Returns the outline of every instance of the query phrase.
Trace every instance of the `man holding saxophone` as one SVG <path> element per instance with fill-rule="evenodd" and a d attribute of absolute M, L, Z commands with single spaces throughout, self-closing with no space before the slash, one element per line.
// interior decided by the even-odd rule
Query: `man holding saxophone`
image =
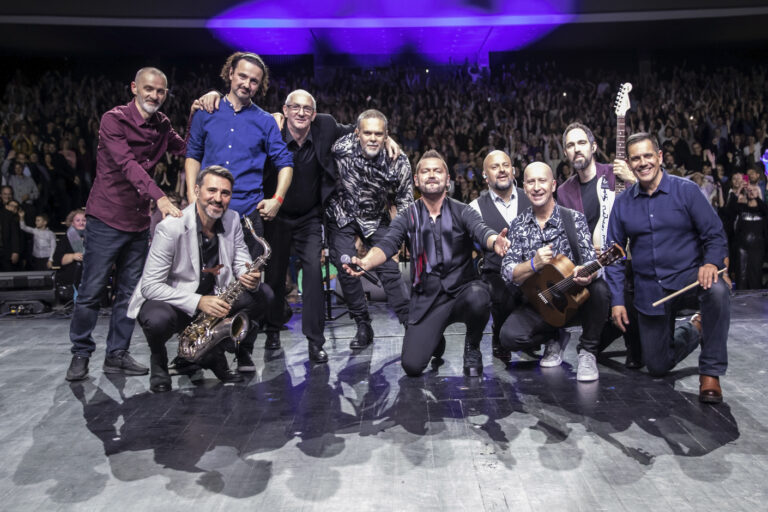
<path fill-rule="evenodd" d="M 197 175 L 194 191 L 196 201 L 183 210 L 182 218 L 171 218 L 158 224 L 142 276 L 129 304 L 128 317 L 137 318 L 143 330 L 151 350 L 150 389 L 154 392 L 165 392 L 171 389 L 166 342 L 172 335 L 186 329 L 198 311 L 220 319 L 240 311 L 247 312 L 252 325 L 272 297 L 271 289 L 260 282 L 260 271 L 249 272 L 250 258 L 237 212 L 228 209 L 232 194 L 234 178 L 228 170 L 220 166 L 210 166 Z M 242 375 L 229 370 L 223 349 L 224 344 L 218 344 L 199 361 L 200 366 L 211 369 L 222 382 L 242 382 Z M 257 329 L 251 329 L 237 348 L 238 361 L 249 359 Z M 233 283 L 237 278 L 246 290 L 232 304 L 217 295 Z M 241 372 L 250 370 L 240 367 Z"/>

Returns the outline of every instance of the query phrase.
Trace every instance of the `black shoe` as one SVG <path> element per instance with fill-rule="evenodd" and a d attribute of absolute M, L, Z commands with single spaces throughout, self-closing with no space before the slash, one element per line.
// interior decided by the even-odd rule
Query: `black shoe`
<path fill-rule="evenodd" d="M 103 367 L 104 373 L 131 375 L 145 375 L 149 373 L 149 369 L 133 359 L 127 351 L 118 351 L 112 355 L 108 355 L 105 359 Z"/>
<path fill-rule="evenodd" d="M 464 354 L 464 374 L 469 377 L 478 377 L 482 376 L 483 371 L 482 354 L 479 348 L 467 347 L 466 346 Z"/>
<path fill-rule="evenodd" d="M 492 348 L 492 355 L 497 359 L 505 363 L 509 363 L 511 360 L 511 351 L 505 348 L 500 345 L 494 345 Z"/>
<path fill-rule="evenodd" d="M 351 341 L 349 346 L 351 350 L 357 350 L 365 348 L 373 342 L 374 338 L 374 333 L 370 321 L 366 320 L 357 321 L 357 332 Z"/>
<path fill-rule="evenodd" d="M 237 364 L 237 371 L 239 372 L 252 373 L 256 371 L 256 368 L 251 356 L 246 350 L 240 349 L 237 354 L 236 358 Z"/>
<path fill-rule="evenodd" d="M 215 358 L 210 368 L 216 377 L 223 383 L 236 383 L 244 381 L 244 377 L 239 373 L 229 368 L 224 354 L 218 354 Z"/>
<path fill-rule="evenodd" d="M 271 331 L 266 333 L 267 337 L 264 347 L 265 350 L 275 350 L 280 349 L 281 345 L 280 340 L 280 336 L 279 332 Z"/>
<path fill-rule="evenodd" d="M 308 345 L 309 361 L 316 363 L 328 363 L 328 356 L 326 352 L 323 348 L 312 343 L 309 343 Z"/>
<path fill-rule="evenodd" d="M 169 375 L 193 375 L 202 369 L 200 365 L 190 362 L 185 359 L 179 357 L 175 357 L 171 362 L 168 367 Z"/>
<path fill-rule="evenodd" d="M 625 367 L 628 369 L 632 369 L 634 370 L 639 369 L 643 367 L 643 363 L 639 360 L 635 359 L 633 356 L 627 355 L 625 362 Z"/>
<path fill-rule="evenodd" d="M 444 362 L 443 357 L 446 347 L 446 340 L 443 334 L 432 355 L 431 366 L 435 368 L 441 366 Z"/>
<path fill-rule="evenodd" d="M 88 374 L 89 357 L 74 355 L 71 360 L 71 362 L 67 371 L 65 379 L 68 381 L 78 381 L 86 379 Z"/>
<path fill-rule="evenodd" d="M 170 382 L 158 382 L 150 385 L 150 391 L 154 393 L 163 393 L 171 391 L 172 386 Z"/>

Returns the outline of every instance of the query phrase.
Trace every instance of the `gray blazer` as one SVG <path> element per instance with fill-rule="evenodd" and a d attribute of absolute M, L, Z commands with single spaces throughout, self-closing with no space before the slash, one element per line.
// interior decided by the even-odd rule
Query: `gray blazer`
<path fill-rule="evenodd" d="M 141 278 L 129 302 L 127 317 L 136 318 L 143 303 L 147 300 L 156 300 L 165 302 L 181 310 L 191 316 L 195 314 L 201 295 L 195 293 L 199 285 L 200 273 L 200 252 L 197 232 L 195 203 L 183 209 L 183 214 L 181 218 L 167 217 L 157 225 Z M 228 285 L 234 276 L 238 277 L 247 271 L 245 265 L 252 262 L 245 242 L 238 213 L 233 210 L 227 210 L 222 217 L 224 232 L 219 234 L 219 263 L 223 265 L 216 277 L 216 286 L 222 288 Z"/>

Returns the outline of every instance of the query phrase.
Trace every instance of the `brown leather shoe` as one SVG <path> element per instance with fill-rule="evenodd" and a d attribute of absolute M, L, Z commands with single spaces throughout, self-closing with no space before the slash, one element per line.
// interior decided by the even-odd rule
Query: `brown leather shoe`
<path fill-rule="evenodd" d="M 696 312 L 691 318 L 689 322 L 692 324 L 697 331 L 700 337 L 702 334 L 703 330 L 700 312 Z"/>
<path fill-rule="evenodd" d="M 704 375 L 700 375 L 700 387 L 699 398 L 700 402 L 714 404 L 721 403 L 723 399 L 722 392 L 719 382 L 719 377 Z"/>

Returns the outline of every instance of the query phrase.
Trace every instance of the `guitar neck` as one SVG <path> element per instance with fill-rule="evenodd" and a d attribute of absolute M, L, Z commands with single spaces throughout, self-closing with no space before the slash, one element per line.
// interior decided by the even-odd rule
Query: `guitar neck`
<path fill-rule="evenodd" d="M 626 123 L 625 116 L 617 116 L 616 150 L 616 159 L 626 160 Z M 615 179 L 615 193 L 618 194 L 625 190 L 626 187 L 624 181 L 617 177 Z"/>
<path fill-rule="evenodd" d="M 616 159 L 626 160 L 626 123 L 625 116 L 617 116 L 616 150 Z"/>

